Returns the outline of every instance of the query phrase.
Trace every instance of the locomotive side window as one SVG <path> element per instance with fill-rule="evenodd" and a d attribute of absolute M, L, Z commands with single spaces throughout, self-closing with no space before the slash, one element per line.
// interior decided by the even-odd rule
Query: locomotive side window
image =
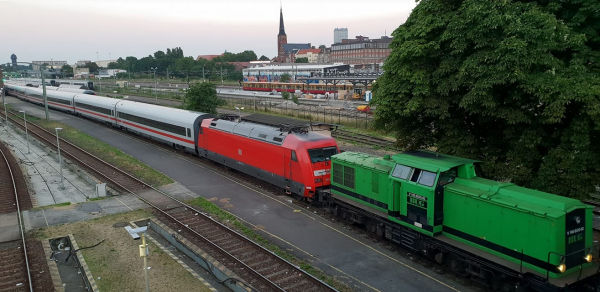
<path fill-rule="evenodd" d="M 392 176 L 396 178 L 405 179 L 405 180 L 409 178 L 411 174 L 413 169 L 410 167 L 403 165 L 397 164 L 392 173 Z"/>
<path fill-rule="evenodd" d="M 191 132 L 189 128 L 187 128 L 187 137 L 191 137 Z"/>
<path fill-rule="evenodd" d="M 442 173 L 441 172 L 440 179 L 438 180 L 438 184 L 439 186 L 443 186 L 445 185 L 453 182 L 457 175 L 457 171 L 455 168 Z"/>
<path fill-rule="evenodd" d="M 436 174 L 432 172 L 426 171 L 421 171 L 421 175 L 419 177 L 417 182 L 422 185 L 429 186 L 429 187 L 433 186 L 434 182 L 435 182 Z"/>
<path fill-rule="evenodd" d="M 292 150 L 291 153 L 291 160 L 294 161 L 298 161 L 297 158 L 295 150 Z"/>
<path fill-rule="evenodd" d="M 309 149 L 308 152 L 310 158 L 312 163 L 327 161 L 329 161 L 331 156 L 337 154 L 337 148 L 335 147 L 324 147 L 326 148 L 321 148 Z"/>

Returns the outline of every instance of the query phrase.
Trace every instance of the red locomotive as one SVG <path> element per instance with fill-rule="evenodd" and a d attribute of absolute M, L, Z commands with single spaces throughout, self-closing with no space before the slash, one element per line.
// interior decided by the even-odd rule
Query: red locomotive
<path fill-rule="evenodd" d="M 330 186 L 330 157 L 338 152 L 336 141 L 332 138 L 309 130 L 307 125 L 301 124 L 297 121 L 258 114 L 254 114 L 240 119 L 234 116 L 222 118 L 207 119 L 203 120 L 197 136 L 197 147 L 199 155 L 207 158 L 285 189 L 289 193 L 300 195 L 309 200 L 317 200 L 321 197 L 320 190 Z"/>

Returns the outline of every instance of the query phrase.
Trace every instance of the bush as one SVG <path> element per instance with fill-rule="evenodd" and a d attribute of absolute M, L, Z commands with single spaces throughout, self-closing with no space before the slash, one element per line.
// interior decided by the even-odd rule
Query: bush
<path fill-rule="evenodd" d="M 216 108 L 221 105 L 225 104 L 224 100 L 218 98 L 216 92 L 216 88 L 214 84 L 206 82 L 205 82 L 192 85 L 186 93 L 185 98 L 185 103 L 184 108 L 189 110 L 205 112 L 206 113 L 217 114 Z"/>
<path fill-rule="evenodd" d="M 290 93 L 286 91 L 282 91 L 281 94 L 282 98 L 287 100 L 288 99 L 290 98 Z"/>

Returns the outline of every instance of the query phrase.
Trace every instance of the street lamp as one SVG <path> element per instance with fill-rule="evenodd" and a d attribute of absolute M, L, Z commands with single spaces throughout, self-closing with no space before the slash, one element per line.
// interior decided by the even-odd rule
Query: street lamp
<path fill-rule="evenodd" d="M 147 257 L 149 254 L 148 249 L 145 238 L 145 234 L 147 230 L 147 226 L 140 227 L 134 229 L 129 226 L 126 226 L 125 229 L 134 240 L 140 239 L 140 234 L 142 239 L 142 243 L 143 244 L 139 245 L 139 249 L 140 257 L 142 257 L 144 262 L 144 275 L 146 288 L 146 292 L 150 292 L 149 285 L 149 279 L 147 263 Z"/>
<path fill-rule="evenodd" d="M 26 139 L 28 152 L 27 151 L 28 155 L 30 152 L 30 148 L 28 135 L 28 131 L 26 119 L 26 114 L 24 110 L 20 110 L 19 112 L 24 114 L 23 115 L 24 123 L 26 135 Z M 6 104 L 5 106 L 5 113 L 6 111 Z"/>
<path fill-rule="evenodd" d="M 241 110 L 244 110 L 244 107 L 237 107 L 236 105 L 235 109 L 239 111 L 238 112 L 241 119 Z"/>
<path fill-rule="evenodd" d="M 55 128 L 57 143 L 58 154 L 59 162 L 59 166 L 61 181 L 61 187 L 64 188 L 64 179 L 62 169 L 62 160 L 60 150 L 59 137 L 58 132 L 62 130 L 62 128 Z"/>
<path fill-rule="evenodd" d="M 4 101 L 3 105 L 5 114 L 5 128 L 6 128 L 8 124 L 7 111 L 7 105 Z"/>
<path fill-rule="evenodd" d="M 156 79 L 156 74 L 155 74 L 157 69 L 159 68 L 157 67 L 152 67 L 150 68 L 153 72 L 153 77 L 155 84 L 155 88 L 154 93 L 156 101 L 157 104 L 158 102 L 156 92 L 157 88 Z"/>

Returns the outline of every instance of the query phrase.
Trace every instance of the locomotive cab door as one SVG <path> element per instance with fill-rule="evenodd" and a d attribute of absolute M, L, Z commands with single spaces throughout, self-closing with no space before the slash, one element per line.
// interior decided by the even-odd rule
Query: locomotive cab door
<path fill-rule="evenodd" d="M 397 163 L 391 175 L 394 182 L 394 205 L 399 200 L 401 200 L 399 219 L 404 222 L 424 231 L 434 233 L 439 231 L 434 229 L 434 222 L 433 217 L 435 201 L 433 197 L 434 195 L 434 187 L 437 177 L 437 173 L 403 165 Z M 400 195 L 396 196 L 396 190 L 399 188 Z"/>
<path fill-rule="evenodd" d="M 297 161 L 297 158 L 295 150 L 291 150 L 287 151 L 284 151 L 283 156 L 284 182 L 284 187 L 287 194 L 291 194 L 292 170 L 292 161 Z"/>

